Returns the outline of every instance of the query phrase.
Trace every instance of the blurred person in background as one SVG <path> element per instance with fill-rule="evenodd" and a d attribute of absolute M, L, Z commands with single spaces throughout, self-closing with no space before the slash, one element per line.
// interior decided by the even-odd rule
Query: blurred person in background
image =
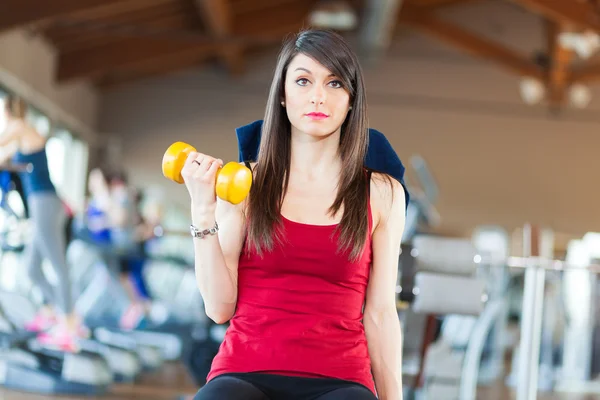
<path fill-rule="evenodd" d="M 19 172 L 19 177 L 22 183 L 32 226 L 30 241 L 26 245 L 23 262 L 33 285 L 37 286 L 42 291 L 44 304 L 32 321 L 26 324 L 26 329 L 39 333 L 38 340 L 44 345 L 64 351 L 77 352 L 79 348 L 77 340 L 82 336 L 87 336 L 89 332 L 82 324 L 80 319 L 74 312 L 70 278 L 66 257 L 66 234 L 65 227 L 67 215 L 63 201 L 59 198 L 50 176 L 46 151 L 46 138 L 26 121 L 27 106 L 23 99 L 10 95 L 5 99 L 4 112 L 7 124 L 0 138 L 0 146 L 5 150 L 0 164 L 5 164 L 11 159 L 15 164 L 32 165 L 32 169 Z M 43 259 L 49 260 L 57 279 L 57 287 L 52 286 L 45 275 L 42 267 Z"/>

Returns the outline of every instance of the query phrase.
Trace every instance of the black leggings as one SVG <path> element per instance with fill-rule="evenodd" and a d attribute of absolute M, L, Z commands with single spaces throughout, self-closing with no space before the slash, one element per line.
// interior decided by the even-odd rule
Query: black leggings
<path fill-rule="evenodd" d="M 337 379 L 293 377 L 269 374 L 251 373 L 222 374 L 208 382 L 196 395 L 193 400 L 377 400 L 372 391 L 360 384 Z"/>

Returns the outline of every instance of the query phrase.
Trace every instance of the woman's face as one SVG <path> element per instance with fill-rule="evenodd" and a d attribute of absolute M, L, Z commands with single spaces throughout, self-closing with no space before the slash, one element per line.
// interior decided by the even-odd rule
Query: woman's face
<path fill-rule="evenodd" d="M 339 130 L 346 118 L 349 109 L 350 95 L 343 86 L 342 81 L 322 65 L 313 59 L 303 54 L 298 54 L 292 60 L 288 67 L 285 80 L 285 109 L 292 126 L 296 130 L 317 138 L 325 137 Z"/>

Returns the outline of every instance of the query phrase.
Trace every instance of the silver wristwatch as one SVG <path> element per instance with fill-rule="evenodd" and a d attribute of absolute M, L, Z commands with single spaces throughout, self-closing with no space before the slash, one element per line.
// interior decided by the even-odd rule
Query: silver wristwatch
<path fill-rule="evenodd" d="M 196 238 L 200 238 L 201 239 L 208 235 L 214 235 L 218 232 L 219 228 L 218 229 L 218 225 L 215 221 L 215 225 L 211 228 L 202 230 L 200 230 L 192 224 L 191 226 L 190 224 L 190 231 L 192 236 Z"/>

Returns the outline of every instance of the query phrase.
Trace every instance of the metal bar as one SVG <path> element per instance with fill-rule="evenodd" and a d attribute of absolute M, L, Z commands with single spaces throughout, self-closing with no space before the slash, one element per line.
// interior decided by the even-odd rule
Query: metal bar
<path fill-rule="evenodd" d="M 481 357 L 486 340 L 495 323 L 502 315 L 507 306 L 506 301 L 502 299 L 498 299 L 488 304 L 478 319 L 473 329 L 467 345 L 463 362 L 460 384 L 459 395 L 459 400 L 475 400 L 476 397 Z"/>
<path fill-rule="evenodd" d="M 525 277 L 521 331 L 521 339 L 519 349 L 518 370 L 518 378 L 516 394 L 516 400 L 535 400 L 537 391 L 539 359 L 543 304 L 543 295 L 545 280 L 545 269 L 528 268 L 525 273 Z M 538 229 L 527 224 L 523 231 L 524 238 L 523 251 L 525 257 L 532 256 L 539 257 L 541 237 Z"/>
<path fill-rule="evenodd" d="M 0 165 L 0 171 L 17 172 L 26 172 L 31 173 L 33 170 L 33 164 L 29 163 L 25 164 L 8 164 Z"/>
<path fill-rule="evenodd" d="M 565 261 L 552 259 L 551 258 L 534 256 L 530 257 L 524 257 L 513 256 L 508 257 L 505 265 L 510 268 L 531 269 L 540 269 L 557 271 L 574 270 L 583 270 L 596 273 L 600 273 L 600 264 L 589 264 L 584 267 L 569 264 Z M 475 262 L 483 265 L 487 264 L 487 259 L 481 256 Z M 490 266 L 488 267 L 492 268 L 494 267 Z"/>

